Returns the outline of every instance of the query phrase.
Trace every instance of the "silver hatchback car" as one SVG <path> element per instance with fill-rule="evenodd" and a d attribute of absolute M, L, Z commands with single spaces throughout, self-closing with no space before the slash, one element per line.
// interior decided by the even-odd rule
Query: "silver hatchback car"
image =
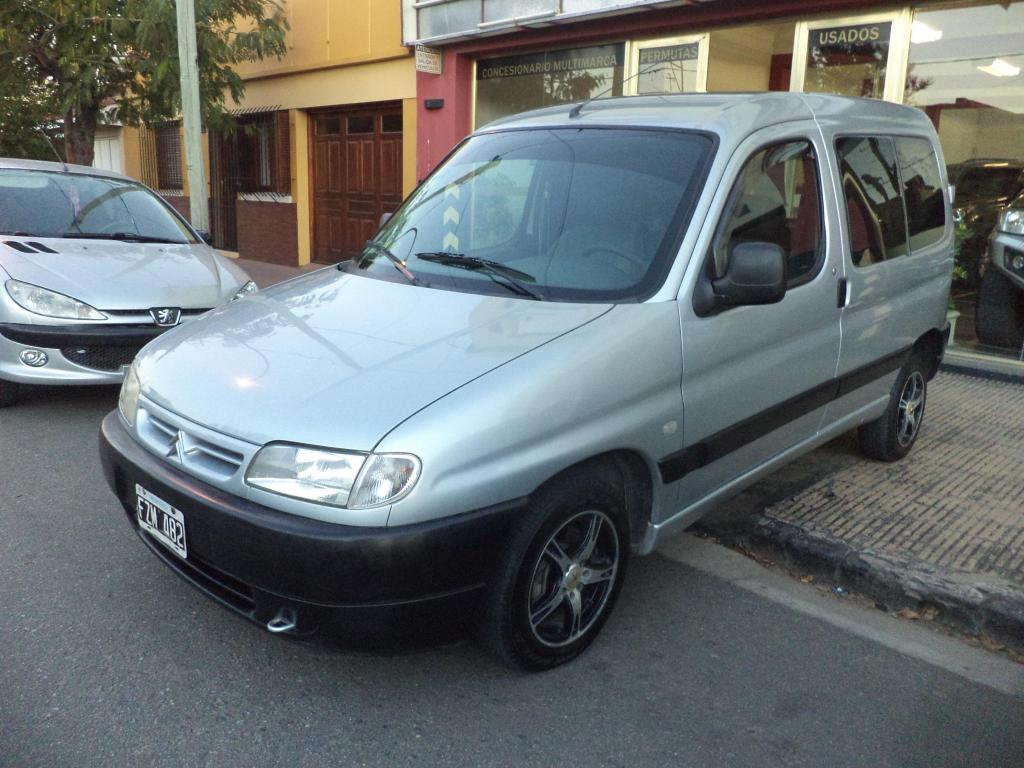
<path fill-rule="evenodd" d="M 107 480 L 148 549 L 201 590 L 273 632 L 308 634 L 400 612 L 457 604 L 470 613 L 480 642 L 507 662 L 538 670 L 572 659 L 594 639 L 612 610 L 629 561 L 777 466 L 854 427 L 868 456 L 892 461 L 908 453 L 921 427 L 927 386 L 944 351 L 953 233 L 946 178 L 935 131 L 921 111 L 874 101 L 792 94 L 617 98 L 541 110 L 490 125 L 465 140 L 384 225 L 359 258 L 290 281 L 216 311 L 147 345 L 124 380 L 119 408 L 102 423 L 101 452 Z"/>
<path fill-rule="evenodd" d="M 256 287 L 240 267 L 213 251 L 168 204 L 144 186 L 125 176 L 93 168 L 49 162 L 0 159 L 0 407 L 13 404 L 22 386 L 34 384 L 117 384 L 141 346 L 161 333 L 212 308 L 254 291 Z"/>

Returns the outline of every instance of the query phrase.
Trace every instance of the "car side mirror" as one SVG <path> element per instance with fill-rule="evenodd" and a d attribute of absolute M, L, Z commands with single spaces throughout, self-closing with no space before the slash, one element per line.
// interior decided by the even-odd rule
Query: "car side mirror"
<path fill-rule="evenodd" d="M 379 222 L 379 228 L 383 228 L 384 225 L 389 221 L 393 214 L 390 212 L 384 212 L 381 216 Z"/>
<path fill-rule="evenodd" d="M 770 304 L 782 301 L 786 291 L 786 255 L 778 245 L 766 242 L 746 242 L 734 246 L 730 253 L 726 274 L 722 277 L 711 281 L 716 304 L 721 307 Z"/>
<path fill-rule="evenodd" d="M 213 245 L 212 240 L 212 233 L 208 230 L 195 230 L 195 232 L 199 237 L 202 242 L 208 245 Z"/>

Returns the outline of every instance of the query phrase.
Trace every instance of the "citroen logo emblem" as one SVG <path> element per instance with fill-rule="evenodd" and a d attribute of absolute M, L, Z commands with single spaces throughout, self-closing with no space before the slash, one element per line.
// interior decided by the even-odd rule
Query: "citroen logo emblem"
<path fill-rule="evenodd" d="M 173 326 L 178 324 L 180 320 L 181 312 L 180 308 L 156 308 L 150 309 L 150 314 L 157 326 Z"/>
<path fill-rule="evenodd" d="M 179 430 L 166 453 L 166 458 L 176 458 L 179 463 L 184 464 L 186 451 L 185 450 L 182 433 Z"/>

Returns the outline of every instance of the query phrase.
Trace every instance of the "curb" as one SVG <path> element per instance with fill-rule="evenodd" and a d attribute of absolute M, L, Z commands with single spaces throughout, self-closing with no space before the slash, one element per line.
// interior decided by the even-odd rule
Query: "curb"
<path fill-rule="evenodd" d="M 945 621 L 972 635 L 985 634 L 1018 653 L 1024 653 L 1024 588 L 1010 583 L 984 579 L 976 574 L 942 569 L 918 560 L 897 558 L 871 550 L 856 550 L 844 542 L 811 532 L 798 526 L 763 515 L 757 515 L 740 524 L 718 527 L 706 520 L 693 527 L 698 532 L 715 537 L 729 547 L 769 556 L 792 569 L 811 574 L 865 594 L 887 611 L 905 607 L 918 608 L 928 605 L 936 607 Z"/>

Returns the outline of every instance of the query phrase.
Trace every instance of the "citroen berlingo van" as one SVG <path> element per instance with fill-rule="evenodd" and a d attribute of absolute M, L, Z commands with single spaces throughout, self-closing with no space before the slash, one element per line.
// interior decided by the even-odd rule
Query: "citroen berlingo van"
<path fill-rule="evenodd" d="M 118 409 L 102 423 L 101 451 L 106 477 L 146 547 L 194 586 L 273 632 L 305 635 L 408 610 L 461 606 L 483 645 L 508 662 L 540 670 L 571 660 L 594 640 L 611 613 L 632 556 L 643 555 L 745 486 L 844 431 L 856 429 L 867 457 L 893 462 L 910 452 L 921 427 L 927 390 L 944 350 L 953 249 L 949 192 L 936 132 L 922 111 L 877 101 L 787 93 L 618 98 L 539 110 L 491 124 L 463 141 L 386 222 L 358 257 L 249 296 L 162 335 L 144 348 L 125 378 Z"/>

